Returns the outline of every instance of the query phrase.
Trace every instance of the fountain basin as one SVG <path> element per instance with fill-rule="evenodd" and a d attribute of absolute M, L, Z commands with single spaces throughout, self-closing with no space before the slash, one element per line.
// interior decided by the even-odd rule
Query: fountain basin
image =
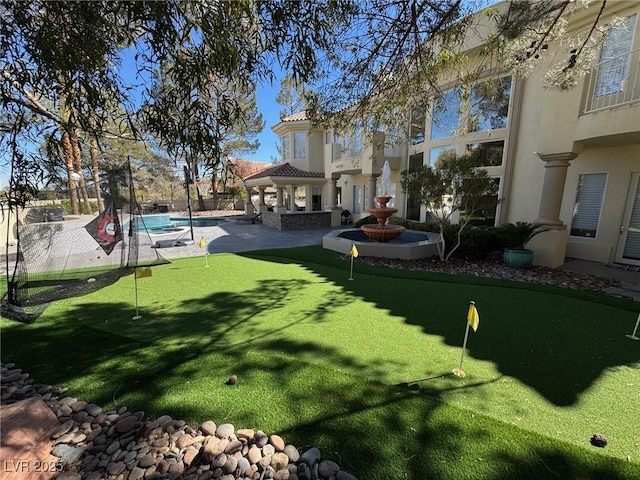
<path fill-rule="evenodd" d="M 369 239 L 361 229 L 343 229 L 333 231 L 323 237 L 323 248 L 335 251 L 346 255 L 350 254 L 352 244 L 356 246 L 360 255 L 384 258 L 395 258 L 409 260 L 429 257 L 438 255 L 437 247 L 438 233 L 424 232 L 412 230 L 405 230 L 397 238 L 385 243 L 377 242 Z"/>
<path fill-rule="evenodd" d="M 387 243 L 401 235 L 405 231 L 405 227 L 394 225 L 366 224 L 361 226 L 361 230 L 365 233 L 368 238 L 377 242 Z"/>

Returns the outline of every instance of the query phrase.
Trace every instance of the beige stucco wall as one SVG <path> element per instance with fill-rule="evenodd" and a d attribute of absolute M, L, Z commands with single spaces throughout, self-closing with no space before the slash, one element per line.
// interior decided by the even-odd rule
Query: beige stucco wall
<path fill-rule="evenodd" d="M 595 238 L 573 237 L 569 236 L 567 246 L 567 256 L 602 262 L 610 262 L 614 260 L 625 208 L 625 204 L 630 186 L 631 172 L 640 171 L 640 145 L 625 146 L 584 150 L 577 158 L 572 161 L 567 176 L 560 219 L 570 228 L 577 189 L 579 174 L 607 172 L 607 182 L 598 231 Z"/>
<path fill-rule="evenodd" d="M 556 53 L 543 61 L 526 79 L 514 79 L 512 83 L 512 99 L 508 126 L 504 129 L 460 135 L 432 142 L 428 141 L 430 126 L 428 117 L 425 124 L 426 142 L 403 148 L 400 165 L 392 171 L 392 179 L 396 186 L 394 202 L 400 216 L 405 215 L 405 197 L 400 188 L 400 171 L 407 167 L 408 155 L 423 152 L 427 161 L 431 147 L 454 146 L 458 154 L 463 154 L 467 143 L 504 140 L 506 153 L 502 167 L 489 167 L 489 173 L 501 177 L 503 202 L 499 208 L 501 222 L 533 221 L 539 216 L 545 177 L 549 172 L 540 156 L 564 154 L 569 158 L 576 154 L 569 167 L 561 197 L 560 218 L 567 229 L 540 236 L 535 240 L 552 245 L 544 253 L 554 260 L 546 262 L 555 266 L 565 250 L 567 256 L 605 262 L 614 260 L 632 175 L 636 171 L 640 171 L 640 101 L 595 113 L 584 114 L 585 80 L 580 81 L 578 86 L 565 92 L 545 87 L 545 73 L 551 64 L 565 59 L 566 51 L 553 49 Z M 600 224 L 596 238 L 579 238 L 569 236 L 579 174 L 592 172 L 608 172 L 608 178 Z M 339 178 L 337 186 L 342 187 L 341 206 L 353 211 L 353 185 L 362 185 L 362 213 L 354 216 L 354 220 L 365 215 L 366 190 L 370 174 L 378 174 L 370 167 L 370 149 L 366 149 L 360 159 L 345 158 L 332 162 L 332 147 L 324 144 L 324 131 L 316 148 L 323 156 L 324 172 Z M 640 11 L 640 3 L 631 1 L 609 2 L 601 22 L 606 23 L 615 15 L 628 15 Z M 589 27 L 598 11 L 587 9 L 575 18 L 569 28 L 577 32 Z M 501 76 L 500 67 L 487 65 L 486 78 Z M 453 87 L 455 78 L 442 77 L 443 91 Z M 634 48 L 640 47 L 640 21 L 638 21 Z M 476 61 L 474 51 L 468 52 L 470 65 Z M 467 46 L 474 47 L 479 43 L 471 41 Z"/>
<path fill-rule="evenodd" d="M 542 72 L 535 72 L 522 83 L 522 98 L 519 111 L 511 113 L 510 123 L 514 123 L 514 117 L 518 114 L 518 125 L 514 140 L 514 156 L 512 166 L 513 170 L 511 182 L 510 194 L 505 198 L 503 207 L 506 212 L 506 222 L 533 221 L 537 216 L 542 185 L 544 177 L 544 164 L 535 154 L 543 149 L 540 140 L 540 128 L 542 112 L 543 99 L 548 92 L 542 87 Z"/>
<path fill-rule="evenodd" d="M 317 172 L 324 172 L 324 154 L 323 150 L 324 136 L 323 132 L 315 129 L 308 132 L 308 171 Z"/>

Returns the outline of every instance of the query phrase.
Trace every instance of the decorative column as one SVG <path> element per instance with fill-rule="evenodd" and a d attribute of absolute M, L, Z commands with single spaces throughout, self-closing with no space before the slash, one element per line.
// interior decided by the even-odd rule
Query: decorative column
<path fill-rule="evenodd" d="M 527 248 L 534 251 L 533 265 L 555 268 L 564 263 L 568 238 L 568 229 L 559 218 L 561 209 L 567 171 L 571 161 L 580 154 L 572 151 L 552 154 L 538 154 L 539 158 L 545 162 L 545 170 L 538 217 L 532 222 L 545 226 L 549 229 L 533 237 L 527 244 Z"/>
<path fill-rule="evenodd" d="M 337 179 L 329 178 L 327 184 L 327 194 L 326 201 L 327 203 L 325 207 L 326 210 L 331 210 L 337 206 Z"/>
<path fill-rule="evenodd" d="M 331 218 L 330 222 L 332 227 L 339 226 L 342 224 L 342 209 L 337 206 L 337 179 L 329 178 L 327 184 L 327 204 L 325 210 L 331 212 Z"/>
<path fill-rule="evenodd" d="M 312 186 L 308 184 L 306 184 L 305 186 L 304 184 L 305 194 L 305 212 L 310 212 L 314 209 L 312 209 L 313 201 L 313 193 Z M 294 210 L 297 211 L 297 206 L 294 206 Z M 295 191 L 295 187 L 294 187 L 294 193 Z"/>
<path fill-rule="evenodd" d="M 544 225 L 559 227 L 565 227 L 559 217 L 561 208 L 567 171 L 571 161 L 579 155 L 575 152 L 562 152 L 564 153 L 546 154 L 538 154 L 539 158 L 545 162 L 545 172 L 541 197 L 540 201 L 538 218 L 534 220 L 534 223 Z"/>
<path fill-rule="evenodd" d="M 268 210 L 267 206 L 264 199 L 265 197 L 265 187 L 263 186 L 259 186 L 258 189 L 258 213 L 262 213 Z"/>
<path fill-rule="evenodd" d="M 252 189 L 249 187 L 245 187 L 246 192 L 245 201 L 245 214 L 248 215 L 253 215 L 254 213 L 254 207 L 252 203 L 251 202 L 251 195 Z"/>
<path fill-rule="evenodd" d="M 286 212 L 286 208 L 283 202 L 284 198 L 283 192 L 284 188 L 279 186 L 276 186 L 276 206 L 275 211 L 281 213 Z"/>
<path fill-rule="evenodd" d="M 372 176 L 368 177 L 367 182 L 367 196 L 365 206 L 365 210 L 369 210 L 376 207 L 374 200 L 376 196 L 376 176 Z"/>

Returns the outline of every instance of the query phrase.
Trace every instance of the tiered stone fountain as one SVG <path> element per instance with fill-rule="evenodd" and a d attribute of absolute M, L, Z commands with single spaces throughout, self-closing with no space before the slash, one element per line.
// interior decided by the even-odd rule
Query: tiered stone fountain
<path fill-rule="evenodd" d="M 401 235 L 405 230 L 403 226 L 392 225 L 388 224 L 388 218 L 399 210 L 395 208 L 387 207 L 387 203 L 393 198 L 389 195 L 390 189 L 390 167 L 388 161 L 385 161 L 382 171 L 381 180 L 381 196 L 377 196 L 376 200 L 378 207 L 367 210 L 377 219 L 378 223 L 362 225 L 361 230 L 372 240 L 382 243 L 387 243 Z"/>
<path fill-rule="evenodd" d="M 375 198 L 379 207 L 367 210 L 377 218 L 378 223 L 365 225 L 358 229 L 334 230 L 323 237 L 323 247 L 347 255 L 351 254 L 353 246 L 357 245 L 359 255 L 386 258 L 396 258 L 410 260 L 429 257 L 437 255 L 438 234 L 429 232 L 406 231 L 402 226 L 388 224 L 388 218 L 399 210 L 386 206 L 391 198 L 390 168 L 388 162 L 385 162 L 382 172 L 381 181 L 381 195 Z"/>
<path fill-rule="evenodd" d="M 399 210 L 386 206 L 392 197 L 390 196 L 379 196 L 375 198 L 379 206 L 378 208 L 372 208 L 368 210 L 377 220 L 378 224 L 367 224 L 361 226 L 361 230 L 372 240 L 383 243 L 387 243 L 401 235 L 406 229 L 401 226 L 388 224 L 388 218 Z"/>

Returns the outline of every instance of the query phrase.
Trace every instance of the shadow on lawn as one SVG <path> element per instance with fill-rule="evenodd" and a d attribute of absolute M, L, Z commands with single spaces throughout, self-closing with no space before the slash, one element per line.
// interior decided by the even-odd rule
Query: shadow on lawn
<path fill-rule="evenodd" d="M 344 288 L 348 292 L 389 311 L 391 315 L 403 317 L 408 324 L 420 326 L 426 334 L 441 336 L 449 346 L 461 346 L 469 301 L 476 301 L 480 315 L 480 326 L 476 334 L 471 332 L 468 344 L 469 357 L 494 362 L 502 374 L 515 378 L 534 389 L 552 403 L 559 406 L 575 405 L 581 394 L 593 386 L 594 382 L 610 368 L 633 365 L 639 361 L 637 346 L 625 336 L 633 326 L 637 313 L 582 298 L 562 295 L 562 289 L 550 287 L 545 291 L 527 290 L 526 285 L 503 282 L 502 286 L 482 285 L 482 279 L 474 278 L 472 283 L 446 281 L 447 275 L 438 276 L 430 273 L 421 278 L 418 271 L 408 273 L 414 278 L 401 278 L 398 272 L 375 277 L 355 270 L 355 281 L 347 281 L 348 263 L 342 262 L 343 269 L 336 269 L 336 260 L 326 262 L 329 266 L 301 261 L 305 268 Z M 245 252 L 246 257 L 263 259 L 270 252 Z M 269 256 L 269 260 L 280 263 L 294 263 L 294 259 Z M 381 273 L 389 269 L 365 267 L 367 273 Z M 438 277 L 445 281 L 433 281 Z"/>
<path fill-rule="evenodd" d="M 296 358 L 301 354 L 326 357 L 334 364 L 371 373 L 372 365 L 361 365 L 332 348 L 278 337 L 278 330 L 265 337 L 253 322 L 260 322 L 260 312 L 280 305 L 301 286 L 295 281 L 273 281 L 268 288 L 233 294 L 215 295 L 185 303 L 181 314 L 160 313 L 150 321 L 132 322 L 130 303 L 87 303 L 55 314 L 35 325 L 12 325 L 3 331 L 3 361 L 14 361 L 27 371 L 35 371 L 49 382 L 60 385 L 81 385 L 75 395 L 108 408 L 125 405 L 132 409 L 143 409 L 153 417 L 166 413 L 198 423 L 211 418 L 218 423 L 231 422 L 239 428 L 263 428 L 262 423 L 271 423 L 284 438 L 302 450 L 311 445 L 320 447 L 324 458 L 331 458 L 360 479 L 377 480 L 441 478 L 451 479 L 488 478 L 495 480 L 596 478 L 627 479 L 629 466 L 615 459 L 603 458 L 603 471 L 586 464 L 569 449 L 550 438 L 532 435 L 524 450 L 517 449 L 526 433 L 510 425 L 501 425 L 463 409 L 451 408 L 438 399 L 442 389 L 430 387 L 426 380 L 419 391 L 403 389 L 368 380 L 370 373 L 359 382 L 356 376 L 328 372 L 311 385 L 306 376 L 317 372 Z M 286 321 L 285 328 L 310 321 L 321 322 L 340 299 L 329 297 L 323 306 Z M 255 331 L 257 336 L 244 343 L 235 341 L 234 330 Z M 166 401 L 166 394 L 184 389 L 184 402 Z M 233 372 L 241 381 L 232 388 L 222 383 Z M 279 424 L 277 417 L 285 408 L 289 425 Z M 186 399 L 191 388 L 202 396 L 196 402 Z M 100 379 L 95 384 L 83 386 L 83 378 Z M 293 355 L 272 355 L 275 350 Z M 277 419 L 264 420 L 271 412 Z M 220 365 L 209 363 L 220 358 Z M 299 381 L 308 388 L 300 390 Z"/>
<path fill-rule="evenodd" d="M 350 302 L 349 295 L 330 294 L 322 303 L 279 319 L 279 324 L 266 331 L 262 315 L 283 308 L 302 291 L 305 281 L 272 279 L 249 291 L 211 295 L 183 302 L 178 310 L 142 309 L 142 319 L 132 322 L 130 302 L 82 302 L 70 308 L 53 309 L 34 325 L 11 325 L 2 334 L 3 361 L 12 361 L 47 382 L 63 386 L 76 384 L 75 396 L 109 408 L 125 405 L 132 409 L 144 409 L 152 418 L 166 413 L 198 423 L 208 420 L 233 423 L 239 428 L 263 428 L 268 433 L 278 433 L 301 450 L 313 445 L 362 480 L 489 478 L 494 480 L 527 479 L 631 479 L 631 465 L 603 455 L 594 466 L 561 442 L 516 428 L 441 402 L 444 389 L 430 384 L 446 375 L 417 380 L 421 389 L 399 388 L 370 380 L 384 374 L 383 366 L 359 363 L 336 348 L 280 336 L 284 329 L 321 327 L 333 312 Z M 505 374 L 517 377 L 559 401 L 569 401 L 610 366 L 628 364 L 632 353 L 596 327 L 590 308 L 575 304 L 566 307 L 585 321 L 582 330 L 561 336 L 562 329 L 549 327 L 559 321 L 552 308 L 545 309 L 546 296 L 531 300 L 512 292 L 525 310 L 541 301 L 540 309 L 549 312 L 535 328 L 548 331 L 548 336 L 527 331 L 517 316 L 492 307 L 505 295 L 480 286 L 472 292 L 481 312 L 481 327 L 471 343 L 470 355 L 495 360 Z M 333 270 L 318 268 L 313 271 L 422 328 L 426 333 L 441 335 L 449 344 L 459 346 L 463 330 L 467 302 L 453 286 L 422 284 L 419 293 L 402 281 L 348 281 Z M 587 374 L 575 372 L 576 387 L 553 385 L 564 392 L 553 394 L 551 386 L 525 371 L 535 367 L 537 375 L 566 361 L 567 368 L 578 368 L 577 360 L 562 351 L 566 342 L 593 342 L 598 339 L 597 347 L 620 348 L 621 352 L 606 350 L 587 364 Z M 325 358 L 327 363 L 344 368 L 348 373 L 323 369 L 319 381 L 309 385 L 308 377 L 318 378 L 318 368 L 304 356 Z M 517 348 L 518 362 L 513 361 L 514 342 L 528 339 L 527 348 Z M 223 384 L 232 373 L 241 380 L 232 388 Z M 463 318 L 462 324 L 447 320 L 453 316 Z M 555 383 L 564 375 L 553 373 Z M 98 381 L 91 385 L 84 378 Z M 535 359 L 539 364 L 526 366 Z"/>
<path fill-rule="evenodd" d="M 230 421 L 239 427 L 258 428 L 269 425 L 302 450 L 313 444 L 359 478 L 373 480 L 442 478 L 453 479 L 480 478 L 500 479 L 589 478 L 626 479 L 629 466 L 612 458 L 603 458 L 606 473 L 574 456 L 576 451 L 559 444 L 554 439 L 529 434 L 513 426 L 500 424 L 464 409 L 448 406 L 440 400 L 444 388 L 421 380 L 420 390 L 404 389 L 369 380 L 384 373 L 373 365 L 364 365 L 334 348 L 279 335 L 284 329 L 320 326 L 332 312 L 351 301 L 347 295 L 332 294 L 304 311 L 288 314 L 275 328 L 265 331 L 262 313 L 285 308 L 289 299 L 302 293 L 304 281 L 272 279 L 252 290 L 233 293 L 219 293 L 184 302 L 177 310 L 142 310 L 142 320 L 131 321 L 132 309 L 130 303 L 82 303 L 70 308 L 53 309 L 34 325 L 12 325 L 3 331 L 3 361 L 12 361 L 50 383 L 63 386 L 76 384 L 75 396 L 111 408 L 125 404 L 132 409 L 143 409 L 153 417 L 166 413 L 198 423 L 211 418 L 218 423 Z M 438 320 L 453 313 L 448 304 L 467 303 L 452 290 L 441 296 L 434 287 L 415 301 L 418 310 L 406 306 L 411 295 L 405 283 L 347 282 L 330 272 L 321 272 L 329 281 L 342 282 L 353 292 L 421 326 L 426 332 L 439 334 L 455 345 L 461 335 L 459 323 Z M 491 351 L 499 341 L 506 341 L 509 334 L 480 336 L 482 332 L 508 327 L 507 318 L 489 321 L 500 313 L 484 311 L 472 352 L 476 356 Z M 337 368 L 333 371 L 302 360 L 305 356 L 322 358 Z M 241 380 L 232 388 L 223 384 L 232 373 Z M 628 355 L 610 352 L 619 362 Z M 531 435 L 523 450 L 522 436 Z M 600 370 L 610 361 L 598 363 Z M 542 340 L 533 341 L 535 349 Z"/>

